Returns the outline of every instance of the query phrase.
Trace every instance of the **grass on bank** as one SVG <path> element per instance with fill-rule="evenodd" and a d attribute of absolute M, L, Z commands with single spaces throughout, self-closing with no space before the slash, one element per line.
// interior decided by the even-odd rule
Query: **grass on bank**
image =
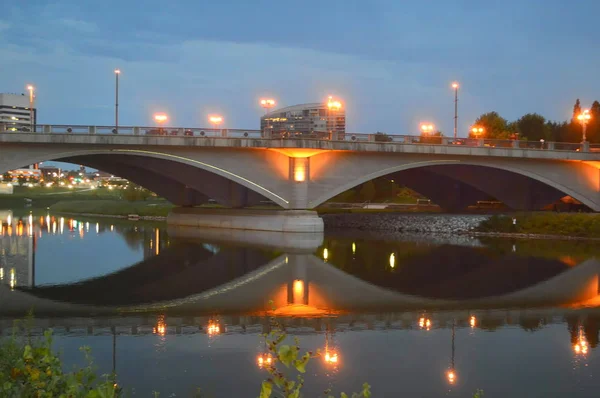
<path fill-rule="evenodd" d="M 561 213 L 540 212 L 536 213 L 523 213 L 509 216 L 505 215 L 495 215 L 484 221 L 476 228 L 476 232 L 499 233 L 510 233 L 552 235 L 593 238 L 600 238 L 600 215 L 585 213 Z M 513 218 L 517 220 L 513 226 Z"/>
<path fill-rule="evenodd" d="M 69 201 L 61 201 L 49 207 L 51 211 L 57 213 L 86 214 L 125 216 L 132 214 L 136 214 L 140 216 L 159 217 L 166 217 L 170 211 L 175 206 L 165 201 L 140 201 L 130 202 L 122 200 L 71 200 Z"/>

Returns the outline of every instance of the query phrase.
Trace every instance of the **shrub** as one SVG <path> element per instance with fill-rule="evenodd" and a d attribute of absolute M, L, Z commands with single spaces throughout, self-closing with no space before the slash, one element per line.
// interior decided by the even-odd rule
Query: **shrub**
<path fill-rule="evenodd" d="M 21 342 L 14 336 L 9 340 L 0 345 L 0 396 L 8 398 L 31 397 L 37 397 L 110 398 L 119 397 L 121 392 L 114 381 L 114 376 L 105 376 L 103 380 L 97 380 L 89 348 L 85 347 L 81 349 L 85 356 L 88 365 L 69 373 L 63 371 L 61 361 L 52 351 L 52 331 L 45 331 L 43 339 L 34 339 L 28 338 Z"/>

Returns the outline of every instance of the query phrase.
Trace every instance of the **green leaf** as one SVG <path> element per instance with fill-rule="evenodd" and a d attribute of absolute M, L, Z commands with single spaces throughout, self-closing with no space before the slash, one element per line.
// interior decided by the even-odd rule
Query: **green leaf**
<path fill-rule="evenodd" d="M 297 355 L 297 348 L 293 347 L 291 347 L 288 345 L 282 345 L 279 349 L 278 353 L 278 357 L 281 362 L 287 367 L 294 361 Z"/>
<path fill-rule="evenodd" d="M 363 385 L 363 389 L 362 394 L 365 398 L 367 398 L 371 397 L 371 390 L 370 392 L 371 387 L 368 383 L 364 383 Z"/>
<path fill-rule="evenodd" d="M 310 354 L 306 353 L 302 358 L 295 361 L 294 364 L 297 370 L 301 373 L 305 373 L 306 371 L 306 366 L 310 358 Z"/>
<path fill-rule="evenodd" d="M 340 398 L 348 398 L 347 394 L 343 392 L 342 392 L 340 396 Z"/>
<path fill-rule="evenodd" d="M 271 382 L 267 381 L 263 381 L 262 383 L 260 395 L 260 398 L 268 398 L 271 396 L 272 390 L 273 387 Z"/>
<path fill-rule="evenodd" d="M 30 345 L 26 345 L 24 348 L 23 358 L 26 360 L 32 360 L 33 358 L 33 353 L 32 348 Z"/>

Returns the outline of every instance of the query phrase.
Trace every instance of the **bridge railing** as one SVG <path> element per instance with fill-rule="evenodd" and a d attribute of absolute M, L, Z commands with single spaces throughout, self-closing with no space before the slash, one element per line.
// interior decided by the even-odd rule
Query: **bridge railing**
<path fill-rule="evenodd" d="M 600 144 L 534 141 L 466 138 L 459 138 L 436 136 L 414 135 L 401 135 L 378 133 L 373 134 L 355 133 L 338 133 L 316 132 L 309 134 L 287 134 L 264 132 L 260 130 L 242 129 L 222 129 L 211 127 L 207 128 L 155 127 L 121 126 L 117 128 L 113 126 L 54 125 L 36 125 L 32 133 L 29 126 L 19 127 L 18 132 L 13 125 L 0 123 L 0 133 L 6 133 L 61 134 L 92 135 L 138 135 L 162 137 L 166 139 L 177 136 L 182 137 L 213 138 L 264 139 L 280 140 L 291 139 L 339 141 L 360 143 L 369 142 L 387 144 L 444 145 L 476 147 L 504 148 L 567 151 L 587 151 L 600 152 Z"/>

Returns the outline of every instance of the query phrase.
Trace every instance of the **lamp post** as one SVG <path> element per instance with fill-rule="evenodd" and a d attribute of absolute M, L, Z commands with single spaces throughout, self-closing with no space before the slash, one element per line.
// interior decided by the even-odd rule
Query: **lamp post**
<path fill-rule="evenodd" d="M 583 111 L 577 116 L 577 118 L 582 126 L 582 142 L 586 143 L 586 130 L 587 124 L 591 118 L 591 116 L 588 109 L 587 109 Z"/>
<path fill-rule="evenodd" d="M 471 130 L 471 131 L 475 137 L 475 138 L 479 138 L 482 133 L 483 135 L 484 129 L 485 128 L 478 126 L 473 126 Z"/>
<path fill-rule="evenodd" d="M 458 106 L 458 91 L 459 85 L 456 81 L 452 83 L 452 87 L 454 90 L 455 97 L 454 100 L 454 139 L 458 138 L 457 137 L 457 130 L 458 112 L 457 114 Z"/>
<path fill-rule="evenodd" d="M 33 132 L 35 128 L 34 115 L 34 101 L 35 97 L 34 90 L 35 90 L 33 85 L 29 85 L 28 84 L 27 89 L 29 92 L 29 100 L 30 120 L 30 132 Z"/>
<path fill-rule="evenodd" d="M 118 108 L 119 88 L 119 81 L 120 69 L 116 69 L 114 70 L 115 76 L 115 127 L 115 134 L 119 133 L 118 132 L 118 125 L 119 127 L 118 118 Z"/>
<path fill-rule="evenodd" d="M 159 125 L 159 133 L 160 135 L 163 131 L 163 127 L 162 127 L 168 120 L 168 116 L 164 113 L 156 113 L 155 115 L 154 113 L 154 118 L 155 122 Z"/>
<path fill-rule="evenodd" d="M 261 106 L 265 109 L 265 128 L 263 132 L 263 136 L 267 137 L 267 131 L 269 127 L 269 123 L 267 118 L 266 117 L 268 113 L 270 108 L 272 108 L 276 105 L 276 101 L 272 99 L 261 99 L 260 102 Z M 270 133 L 269 135 L 268 139 L 269 137 L 270 139 Z"/>
<path fill-rule="evenodd" d="M 327 104 L 328 112 L 327 123 L 329 135 L 329 137 L 330 141 L 333 137 L 333 128 L 335 128 L 335 123 L 331 121 L 331 112 L 334 111 L 338 111 L 340 110 L 342 106 L 341 102 L 334 100 L 332 96 L 330 96 L 329 95 Z"/>
<path fill-rule="evenodd" d="M 423 135 L 429 135 L 434 132 L 435 127 L 433 124 L 427 123 L 422 123 L 420 126 L 421 131 Z"/>
<path fill-rule="evenodd" d="M 223 121 L 223 117 L 219 115 L 210 115 L 208 119 L 211 124 L 217 129 L 219 128 Z"/>

